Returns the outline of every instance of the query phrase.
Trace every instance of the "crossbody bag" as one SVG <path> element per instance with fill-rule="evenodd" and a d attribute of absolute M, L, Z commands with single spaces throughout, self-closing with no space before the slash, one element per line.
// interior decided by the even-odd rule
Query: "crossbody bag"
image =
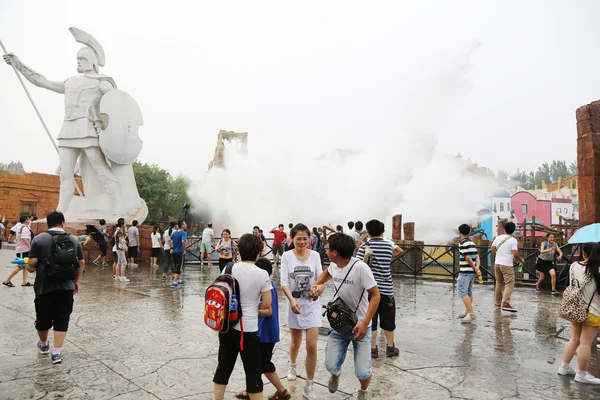
<path fill-rule="evenodd" d="M 326 313 L 330 326 L 338 333 L 345 333 L 351 331 L 356 325 L 358 321 L 356 314 L 361 302 L 362 298 L 364 295 L 364 288 L 359 299 L 358 304 L 355 310 L 352 310 L 344 301 L 341 297 L 337 297 L 339 291 L 345 282 L 351 271 L 358 260 L 357 259 L 351 266 L 344 279 L 336 290 L 332 300 L 325 306 L 326 310 L 324 316 Z"/>

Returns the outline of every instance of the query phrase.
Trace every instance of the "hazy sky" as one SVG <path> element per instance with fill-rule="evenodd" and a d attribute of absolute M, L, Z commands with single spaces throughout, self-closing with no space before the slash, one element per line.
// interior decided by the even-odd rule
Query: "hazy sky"
<path fill-rule="evenodd" d="M 576 147 L 575 108 L 600 98 L 600 27 L 600 2 L 594 1 L 451 1 L 398 1 L 382 2 L 328 1 L 230 1 L 226 2 L 188 1 L 32 1 L 0 0 L 0 40 L 26 64 L 52 80 L 63 80 L 76 74 L 76 54 L 79 47 L 67 29 L 72 25 L 90 33 L 105 47 L 106 65 L 100 72 L 114 77 L 119 88 L 130 93 L 138 102 L 144 114 L 142 162 L 154 162 L 176 174 L 182 172 L 194 178 L 201 177 L 213 155 L 218 130 L 249 131 L 249 150 L 271 148 L 274 173 L 288 162 L 285 151 L 290 146 L 305 148 L 307 156 L 327 152 L 332 148 L 361 148 L 366 141 L 411 140 L 420 135 L 437 138 L 438 145 L 449 153 L 458 153 L 492 169 L 530 169 L 555 158 L 574 160 Z M 27 171 L 54 172 L 59 161 L 11 68 L 3 63 L 0 67 L 0 129 L 3 146 L 0 162 L 22 161 Z M 64 113 L 63 96 L 28 85 L 53 135 L 58 133 Z M 402 159 L 402 144 L 397 156 Z"/>

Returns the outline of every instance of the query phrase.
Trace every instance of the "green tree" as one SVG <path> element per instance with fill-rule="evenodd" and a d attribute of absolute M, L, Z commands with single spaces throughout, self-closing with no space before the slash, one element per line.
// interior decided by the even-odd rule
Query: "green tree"
<path fill-rule="evenodd" d="M 570 175 L 576 175 L 578 172 L 578 166 L 576 161 L 574 161 L 569 164 L 569 171 Z"/>
<path fill-rule="evenodd" d="M 182 216 L 181 206 L 185 202 L 190 202 L 187 193 L 190 181 L 185 176 L 180 176 L 173 178 L 169 172 L 161 168 L 155 164 L 147 164 L 136 161 L 133 165 L 134 173 L 139 194 L 146 202 L 149 211 L 147 221 L 153 221 L 164 220 L 170 217 L 178 217 Z"/>
<path fill-rule="evenodd" d="M 5 174 L 10 173 L 10 168 L 9 164 L 1 163 L 0 164 L 0 174 Z"/>
<path fill-rule="evenodd" d="M 549 184 L 556 181 L 560 178 L 565 178 L 577 173 L 577 164 L 575 161 L 568 164 L 563 160 L 554 160 L 550 163 L 545 162 L 534 172 L 529 172 L 517 170 L 517 173 L 511 175 L 511 179 L 520 182 L 520 186 L 521 186 L 529 190 L 534 189 L 536 185 L 540 188 L 542 188 L 542 182 Z"/>

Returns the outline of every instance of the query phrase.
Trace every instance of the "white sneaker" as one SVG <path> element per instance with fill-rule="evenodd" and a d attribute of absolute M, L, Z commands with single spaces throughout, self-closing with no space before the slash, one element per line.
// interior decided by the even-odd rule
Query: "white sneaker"
<path fill-rule="evenodd" d="M 574 369 L 569 365 L 565 366 L 561 365 L 558 370 L 558 374 L 563 376 L 568 375 L 576 375 L 577 373 L 575 369 Z"/>
<path fill-rule="evenodd" d="M 463 323 L 471 323 L 477 319 L 477 317 L 473 314 L 468 314 L 460 321 Z"/>
<path fill-rule="evenodd" d="M 130 282 L 130 279 L 126 278 L 127 277 L 122 277 L 121 280 L 123 282 Z"/>
<path fill-rule="evenodd" d="M 314 391 L 314 382 L 307 382 L 305 386 L 304 387 L 303 394 L 303 398 L 305 398 L 309 400 L 318 400 L 318 399 Z"/>
<path fill-rule="evenodd" d="M 599 379 L 595 377 L 591 374 L 586 372 L 587 373 L 577 373 L 574 380 L 577 382 L 587 384 L 596 385 L 600 385 L 600 379 Z"/>
<path fill-rule="evenodd" d="M 295 381 L 297 377 L 296 368 L 296 366 L 294 365 L 290 365 L 289 371 L 287 375 L 287 380 L 290 381 Z"/>

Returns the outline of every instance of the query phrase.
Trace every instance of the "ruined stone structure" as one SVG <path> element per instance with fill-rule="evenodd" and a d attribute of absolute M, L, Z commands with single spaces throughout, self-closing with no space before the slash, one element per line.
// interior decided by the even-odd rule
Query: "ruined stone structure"
<path fill-rule="evenodd" d="M 57 175 L 34 173 L 25 173 L 20 175 L 14 174 L 0 174 L 0 205 L 2 208 L 0 215 L 5 216 L 8 221 L 14 222 L 18 221 L 21 214 L 25 214 L 36 215 L 40 218 L 44 218 L 50 212 L 56 209 L 58 202 L 60 190 L 60 177 Z M 77 184 L 81 186 L 80 178 L 76 178 Z"/>
<path fill-rule="evenodd" d="M 580 226 L 584 226 L 592 223 L 600 222 L 600 101 L 596 101 L 589 104 L 578 108 L 576 112 L 577 126 L 577 148 L 579 199 L 579 214 Z"/>
<path fill-rule="evenodd" d="M 224 142 L 226 141 L 230 142 L 235 141 L 239 141 L 241 145 L 239 151 L 243 153 L 247 153 L 247 143 L 248 133 L 246 132 L 237 133 L 232 131 L 228 131 L 220 130 L 218 136 L 213 160 L 209 164 L 208 168 L 210 169 L 214 167 L 221 168 L 225 168 L 225 163 L 224 156 L 225 146 Z"/>

